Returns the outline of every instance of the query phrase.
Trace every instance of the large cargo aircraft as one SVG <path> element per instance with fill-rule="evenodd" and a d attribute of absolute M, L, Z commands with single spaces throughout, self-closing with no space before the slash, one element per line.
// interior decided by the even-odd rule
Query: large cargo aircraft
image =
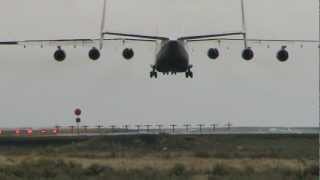
<path fill-rule="evenodd" d="M 57 46 L 57 49 L 54 54 L 54 60 L 61 62 L 66 59 L 66 52 L 61 48 L 64 46 L 70 46 L 85 45 L 92 46 L 89 51 L 88 55 L 91 60 L 98 60 L 100 57 L 100 51 L 103 47 L 104 41 L 143 41 L 152 43 L 156 43 L 158 47 L 155 56 L 155 62 L 151 67 L 150 78 L 157 78 L 159 72 L 165 75 L 170 74 L 185 73 L 186 78 L 193 78 L 192 65 L 190 62 L 189 54 L 187 48 L 186 48 L 188 44 L 196 41 L 214 41 L 218 42 L 227 41 L 243 41 L 243 45 L 242 58 L 248 61 L 253 59 L 255 54 L 252 48 L 247 44 L 254 42 L 279 42 L 284 44 L 289 42 L 310 43 L 319 43 L 319 41 L 313 40 L 290 40 L 268 39 L 247 39 L 247 33 L 244 0 L 241 0 L 242 29 L 238 31 L 200 35 L 181 37 L 173 39 L 166 37 L 118 32 L 105 31 L 105 24 L 107 0 L 104 0 L 100 34 L 100 38 L 94 39 L 70 39 L 48 40 L 34 40 L 14 41 L 0 42 L 0 45 L 21 45 L 26 46 L 29 44 L 38 44 L 42 47 L 49 44 L 53 44 Z M 289 53 L 285 45 L 282 45 L 276 54 L 276 58 L 283 63 L 289 59 Z M 216 59 L 220 56 L 218 48 L 210 48 L 207 52 L 207 56 L 211 59 Z M 129 60 L 134 57 L 134 50 L 131 48 L 125 48 L 122 53 L 124 59 Z M 233 36 L 240 36 L 240 38 L 225 38 Z M 116 38 L 105 38 L 105 36 L 112 36 Z"/>

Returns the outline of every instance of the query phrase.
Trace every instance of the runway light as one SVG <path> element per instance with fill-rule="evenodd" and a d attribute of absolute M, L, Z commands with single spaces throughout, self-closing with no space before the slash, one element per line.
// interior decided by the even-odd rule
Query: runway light
<path fill-rule="evenodd" d="M 277 58 L 280 62 L 284 62 L 288 60 L 289 58 L 289 54 L 287 50 L 286 51 L 286 46 L 282 46 L 281 50 L 279 50 L 277 54 Z"/>
<path fill-rule="evenodd" d="M 28 135 L 32 135 L 33 131 L 32 129 L 27 129 L 27 133 Z"/>
<path fill-rule="evenodd" d="M 66 56 L 66 54 L 64 50 L 60 48 L 62 47 L 58 46 L 58 48 L 55 52 L 54 55 L 54 59 L 59 62 L 61 62 L 65 60 Z"/>
<path fill-rule="evenodd" d="M 40 132 L 42 134 L 47 134 L 48 130 L 46 129 L 41 129 Z"/>
<path fill-rule="evenodd" d="M 210 59 L 217 59 L 219 56 L 219 50 L 216 48 L 211 48 L 209 49 L 207 54 Z"/>
<path fill-rule="evenodd" d="M 93 47 L 89 52 L 88 54 L 90 59 L 95 61 L 96 59 L 97 61 L 100 57 L 100 52 L 97 48 Z"/>
<path fill-rule="evenodd" d="M 244 49 L 242 53 L 242 57 L 243 59 L 248 61 L 253 59 L 254 58 L 254 54 L 253 50 L 249 47 L 245 49 Z"/>
<path fill-rule="evenodd" d="M 16 135 L 20 135 L 21 131 L 20 133 L 20 129 L 16 129 L 15 132 Z"/>

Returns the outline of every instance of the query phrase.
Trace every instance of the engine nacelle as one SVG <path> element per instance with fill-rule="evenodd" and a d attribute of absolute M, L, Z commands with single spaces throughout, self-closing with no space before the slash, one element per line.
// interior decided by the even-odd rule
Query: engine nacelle
<path fill-rule="evenodd" d="M 289 58 L 289 54 L 287 50 L 286 51 L 286 46 L 284 46 L 280 49 L 282 50 L 279 50 L 277 54 L 277 58 L 280 62 L 284 62 L 288 60 Z"/>
<path fill-rule="evenodd" d="M 134 54 L 134 52 L 131 48 L 127 48 L 125 49 L 124 49 L 122 54 L 123 56 L 126 60 L 131 60 L 129 59 L 133 58 Z"/>
<path fill-rule="evenodd" d="M 100 57 L 100 52 L 97 48 L 93 47 L 89 52 L 88 55 L 91 60 L 95 60 L 94 61 L 99 59 Z"/>
<path fill-rule="evenodd" d="M 211 59 L 217 59 L 219 56 L 219 50 L 216 48 L 210 48 L 207 53 L 208 57 Z"/>
<path fill-rule="evenodd" d="M 65 60 L 66 56 L 66 54 L 64 50 L 62 49 L 60 48 L 62 47 L 57 47 L 59 48 L 55 51 L 54 55 L 54 59 L 59 62 L 61 62 Z"/>
<path fill-rule="evenodd" d="M 254 54 L 253 50 L 249 47 L 247 48 L 245 48 L 242 53 L 242 57 L 243 59 L 248 61 L 253 59 L 254 58 Z"/>

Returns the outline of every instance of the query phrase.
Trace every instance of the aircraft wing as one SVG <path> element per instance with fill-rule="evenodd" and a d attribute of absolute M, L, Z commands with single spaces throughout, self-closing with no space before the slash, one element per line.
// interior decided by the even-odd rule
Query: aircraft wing
<path fill-rule="evenodd" d="M 0 41 L 0 46 L 7 46 L 14 45 L 27 47 L 28 46 L 36 46 L 43 47 L 47 46 L 64 47 L 68 46 L 75 47 L 88 47 L 99 46 L 100 41 L 101 43 L 101 39 L 57 39 L 53 40 L 32 40 L 12 41 Z M 149 39 L 131 38 L 110 38 L 108 39 L 104 39 L 102 40 L 103 42 L 112 41 L 124 41 L 122 42 L 128 41 L 147 42 L 156 42 L 156 40 Z"/>
<path fill-rule="evenodd" d="M 246 34 L 243 32 L 225 32 L 227 33 L 211 34 L 202 35 L 192 36 L 187 36 L 178 38 L 178 40 L 184 40 L 189 41 L 196 40 L 194 41 L 201 40 L 205 40 L 204 38 L 214 38 L 226 36 L 244 35 Z M 210 39 L 206 39 L 208 40 Z"/>
<path fill-rule="evenodd" d="M 271 45 L 277 44 L 281 44 L 281 48 L 277 53 L 277 59 L 282 62 L 287 61 L 289 57 L 289 53 L 286 49 L 288 44 L 289 45 L 298 45 L 302 48 L 307 44 L 313 47 L 313 46 L 319 48 L 320 48 L 320 41 L 314 40 L 299 40 L 277 39 L 249 39 L 237 38 L 239 39 L 233 38 L 214 38 L 208 39 L 202 38 L 204 39 L 192 39 L 186 40 L 187 43 L 202 42 L 214 42 L 218 44 L 218 47 L 221 43 L 228 42 L 234 42 L 238 41 L 240 42 L 244 42 L 244 48 L 245 48 L 242 52 L 242 58 L 246 60 L 250 60 L 253 59 L 254 55 L 254 51 L 252 50 L 250 45 L 261 45 L 266 44 L 268 49 Z M 214 59 L 218 58 L 219 54 L 219 52 L 218 48 L 211 48 L 208 50 L 208 54 L 209 58 Z"/>
<path fill-rule="evenodd" d="M 161 41 L 169 40 L 169 38 L 160 36 L 156 36 L 144 35 L 133 34 L 125 33 L 107 32 L 103 32 L 102 34 L 104 35 L 108 35 L 119 36 L 127 37 L 142 38 L 148 40 L 163 40 Z"/>
<path fill-rule="evenodd" d="M 283 39 L 247 39 L 245 40 L 249 43 L 259 44 L 260 43 L 285 43 L 289 44 L 296 43 L 308 43 L 319 44 L 320 42 L 320 41 L 314 40 L 303 40 L 299 39 L 295 40 Z M 205 42 L 214 41 L 220 43 L 218 42 L 239 41 L 245 41 L 244 39 L 240 38 L 211 38 L 203 39 L 200 38 L 196 39 L 189 39 L 185 41 L 190 42 Z"/>
<path fill-rule="evenodd" d="M 284 45 L 288 44 L 291 44 L 300 43 L 301 45 L 307 43 L 311 43 L 319 46 L 320 41 L 314 40 L 298 40 L 278 39 L 253 39 L 247 38 L 247 34 L 245 32 L 239 31 L 235 31 L 231 32 L 214 34 L 203 35 L 193 36 L 180 37 L 179 40 L 182 40 L 188 42 L 186 43 L 199 42 L 203 42 L 214 41 L 218 43 L 239 41 L 243 42 L 245 48 L 249 47 L 249 43 L 250 44 L 275 43 L 284 43 L 283 47 L 287 47 Z M 226 36 L 236 36 L 239 35 L 243 37 L 241 38 L 234 38 L 232 37 L 226 38 Z"/>

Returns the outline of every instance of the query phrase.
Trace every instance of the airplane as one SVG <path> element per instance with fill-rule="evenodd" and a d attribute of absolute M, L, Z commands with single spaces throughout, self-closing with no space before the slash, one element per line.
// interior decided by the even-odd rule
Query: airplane
<path fill-rule="evenodd" d="M 0 42 L 0 45 L 22 45 L 25 47 L 29 44 L 38 44 L 42 47 L 47 44 L 51 45 L 53 44 L 58 46 L 53 56 L 56 61 L 61 62 L 66 59 L 66 53 L 62 48 L 62 46 L 67 46 L 71 45 L 75 47 L 85 45 L 93 46 L 89 51 L 88 55 L 91 60 L 98 60 L 101 56 L 100 52 L 103 48 L 104 41 L 121 41 L 124 43 L 127 41 L 141 41 L 154 43 L 158 46 L 158 50 L 155 56 L 155 63 L 151 67 L 150 78 L 157 78 L 159 72 L 165 75 L 171 74 L 184 73 L 186 78 L 193 78 L 193 74 L 192 70 L 193 66 L 190 62 L 189 52 L 186 47 L 190 43 L 200 41 L 213 41 L 217 42 L 228 41 L 243 41 L 244 48 L 241 55 L 243 59 L 249 61 L 254 58 L 255 54 L 252 48 L 247 43 L 262 42 L 279 42 L 288 43 L 292 42 L 307 43 L 320 43 L 320 41 L 312 40 L 287 40 L 265 39 L 247 39 L 247 33 L 244 0 L 241 1 L 242 30 L 238 31 L 201 35 L 180 37 L 175 39 L 171 39 L 167 37 L 146 35 L 114 32 L 105 31 L 105 24 L 107 0 L 104 0 L 103 5 L 100 38 L 96 39 L 70 39 L 48 40 L 35 40 L 13 41 Z M 277 53 L 276 58 L 281 62 L 286 62 L 289 58 L 289 53 L 284 44 Z M 134 50 L 131 48 L 125 48 L 122 53 L 123 58 L 130 61 L 134 56 Z M 217 59 L 220 54 L 218 48 L 210 48 L 207 52 L 207 56 L 211 59 Z M 117 36 L 117 38 L 105 38 L 106 35 L 111 36 Z M 231 36 L 239 36 L 242 38 L 225 38 Z M 99 49 L 94 45 L 99 44 Z"/>

